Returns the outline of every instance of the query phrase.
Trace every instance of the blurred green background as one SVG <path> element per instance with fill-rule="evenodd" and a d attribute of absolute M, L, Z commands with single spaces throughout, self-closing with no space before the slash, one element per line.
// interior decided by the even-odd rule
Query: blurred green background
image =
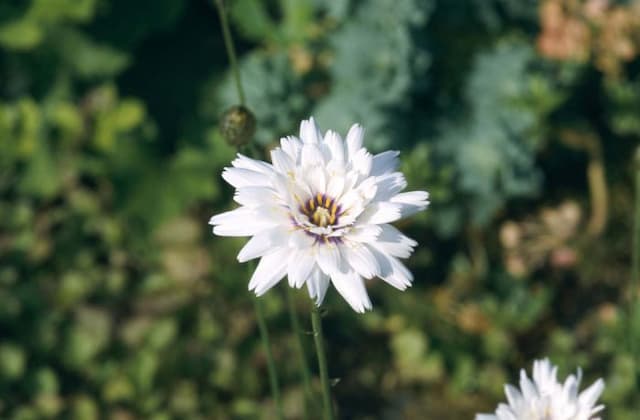
<path fill-rule="evenodd" d="M 582 365 L 587 385 L 599 377 L 605 378 L 606 419 L 639 419 L 640 404 L 630 343 L 640 340 L 640 321 L 629 317 L 634 154 L 640 135 L 640 2 L 595 0 L 227 0 L 249 106 L 258 118 L 257 142 L 269 148 L 282 136 L 297 133 L 299 121 L 313 114 L 323 128 L 344 132 L 355 121 L 366 126 L 365 144 L 372 150 L 399 149 L 411 189 L 427 189 L 433 196 L 429 210 L 401 224 L 421 244 L 408 263 L 417 280 L 405 293 L 372 280 L 369 285 L 375 311 L 358 316 L 330 289 L 324 322 L 339 419 L 469 419 L 503 401 L 503 383 L 516 383 L 519 368 L 530 370 L 531 360 L 549 355 L 564 376 Z M 247 267 L 234 259 L 244 240 L 214 237 L 206 223 L 211 214 L 230 208 L 231 189 L 219 176 L 234 154 L 217 132 L 220 114 L 237 101 L 214 5 L 208 0 L 1 0 L 0 5 L 0 419 L 134 420 L 274 418 L 264 358 L 249 292 Z M 264 297 L 288 418 L 301 418 L 303 399 L 282 284 Z M 299 291 L 296 302 L 305 330 L 309 328 L 307 292 Z M 310 337 L 306 337 L 308 362 L 316 371 Z"/>

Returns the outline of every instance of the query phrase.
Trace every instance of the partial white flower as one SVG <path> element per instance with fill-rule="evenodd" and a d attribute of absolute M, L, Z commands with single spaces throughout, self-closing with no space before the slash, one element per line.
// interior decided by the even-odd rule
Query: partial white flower
<path fill-rule="evenodd" d="M 605 386 L 603 380 L 599 379 L 582 392 L 578 394 L 582 373 L 579 368 L 576 375 L 569 375 L 563 385 L 557 381 L 557 367 L 551 364 L 548 359 L 534 361 L 533 372 L 533 382 L 528 377 L 523 369 L 520 373 L 520 390 L 511 385 L 505 385 L 505 392 L 509 405 L 500 403 L 494 415 L 484 414 L 476 414 L 476 420 L 600 420 L 595 415 L 604 409 L 604 405 L 595 405 Z"/>
<path fill-rule="evenodd" d="M 363 128 L 357 124 L 351 127 L 344 142 L 336 132 L 329 131 L 323 136 L 312 118 L 301 122 L 300 137 L 291 136 L 281 139 L 280 146 L 271 151 L 271 164 L 239 155 L 222 174 L 223 178 L 236 189 L 234 199 L 242 207 L 211 217 L 214 234 L 224 236 L 253 236 L 237 255 L 240 262 L 261 258 L 249 283 L 249 289 L 261 296 L 287 275 L 290 286 L 300 288 L 306 283 L 310 295 L 320 306 L 330 282 L 356 312 L 363 312 L 372 307 L 363 280 L 378 277 L 402 291 L 412 284 L 412 274 L 398 259 L 409 257 L 417 243 L 400 232 L 390 223 L 425 209 L 428 204 L 428 193 L 423 191 L 401 192 L 408 184 L 398 169 L 398 151 L 388 151 L 372 156 L 363 146 Z"/>

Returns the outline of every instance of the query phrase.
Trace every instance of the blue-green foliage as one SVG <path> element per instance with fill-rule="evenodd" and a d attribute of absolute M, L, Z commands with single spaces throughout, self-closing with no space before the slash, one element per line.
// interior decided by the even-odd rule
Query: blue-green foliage
<path fill-rule="evenodd" d="M 456 180 L 458 191 L 465 196 L 466 210 L 474 223 L 483 225 L 489 222 L 495 213 L 509 198 L 533 196 L 539 191 L 541 174 L 535 164 L 535 153 L 539 135 L 540 110 L 534 108 L 526 101 L 530 95 L 534 75 L 527 69 L 534 56 L 528 45 L 522 42 L 507 42 L 477 56 L 464 93 L 467 107 L 442 126 L 443 137 L 438 142 L 438 147 L 447 159 L 452 160 L 457 169 Z"/>
<path fill-rule="evenodd" d="M 310 103 L 304 94 L 303 86 L 299 77 L 292 70 L 287 55 L 283 52 L 275 54 L 266 54 L 260 50 L 247 56 L 241 63 L 240 70 L 247 101 L 259 122 L 256 134 L 256 142 L 265 145 L 277 140 L 283 135 L 291 130 L 299 116 L 303 116 Z M 205 99 L 208 112 L 214 116 L 218 116 L 224 107 L 238 102 L 238 96 L 232 76 L 228 75 L 225 83 L 218 91 L 219 100 L 211 108 L 209 99 Z M 213 88 L 218 88 L 216 83 Z"/>
<path fill-rule="evenodd" d="M 322 98 L 312 112 L 321 123 L 328 124 L 344 133 L 355 120 L 367 127 L 367 144 L 374 149 L 396 148 L 407 143 L 404 131 L 399 131 L 400 126 L 397 115 L 410 109 L 411 103 L 410 95 L 414 92 L 416 86 L 424 85 L 424 79 L 429 65 L 430 55 L 420 44 L 420 39 L 412 33 L 428 22 L 432 5 L 430 1 L 413 2 L 409 1 L 400 3 L 390 0 L 378 0 L 360 4 L 344 24 L 328 35 L 331 51 L 329 74 L 332 82 L 329 94 Z"/>

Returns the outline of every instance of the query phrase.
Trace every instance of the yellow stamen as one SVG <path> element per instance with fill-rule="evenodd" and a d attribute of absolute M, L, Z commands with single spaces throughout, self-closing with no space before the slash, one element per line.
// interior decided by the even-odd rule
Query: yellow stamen
<path fill-rule="evenodd" d="M 334 199 L 318 192 L 317 194 L 304 203 L 301 207 L 302 212 L 307 216 L 309 221 L 319 227 L 324 227 L 335 224 L 338 219 L 338 211 L 339 207 Z"/>
<path fill-rule="evenodd" d="M 324 227 L 328 225 L 330 223 L 331 217 L 328 210 L 326 208 L 322 207 L 318 207 L 315 211 L 312 216 L 313 223 L 317 225 L 317 226 Z"/>

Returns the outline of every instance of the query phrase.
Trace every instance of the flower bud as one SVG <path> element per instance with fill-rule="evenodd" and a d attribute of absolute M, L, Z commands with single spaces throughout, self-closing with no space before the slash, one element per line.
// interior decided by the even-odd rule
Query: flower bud
<path fill-rule="evenodd" d="M 223 137 L 229 145 L 237 147 L 243 146 L 248 144 L 254 136 L 256 127 L 256 119 L 252 112 L 247 108 L 241 105 L 237 105 L 229 108 L 223 115 L 220 122 L 220 130 Z"/>

